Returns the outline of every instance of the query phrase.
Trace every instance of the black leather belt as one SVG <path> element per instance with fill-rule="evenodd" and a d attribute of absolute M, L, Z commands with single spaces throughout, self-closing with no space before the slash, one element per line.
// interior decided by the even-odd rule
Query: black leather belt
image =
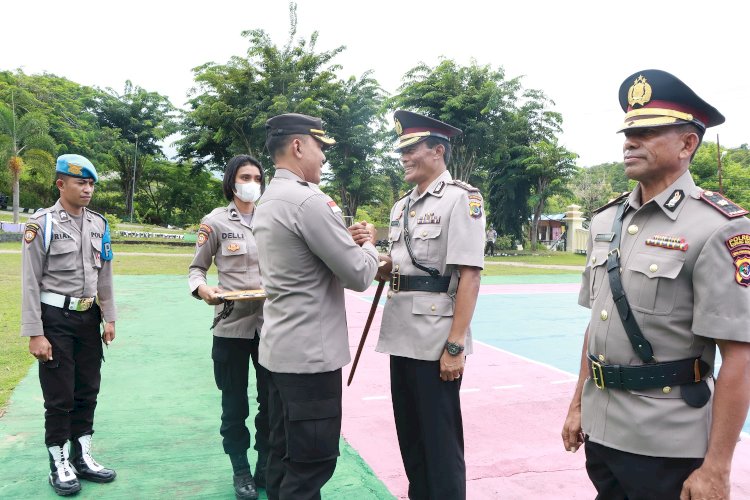
<path fill-rule="evenodd" d="M 589 354 L 588 358 L 589 372 L 597 388 L 601 389 L 608 388 L 619 389 L 640 390 L 675 386 L 700 382 L 710 371 L 709 365 L 699 358 L 692 358 L 669 362 L 653 363 L 641 365 L 608 365 L 600 362 L 594 356 Z"/>
<path fill-rule="evenodd" d="M 402 275 L 397 272 L 392 274 L 390 282 L 390 287 L 394 292 L 407 291 L 439 292 L 443 293 L 448 292 L 451 276 L 438 276 L 434 278 L 431 276 L 414 276 Z"/>

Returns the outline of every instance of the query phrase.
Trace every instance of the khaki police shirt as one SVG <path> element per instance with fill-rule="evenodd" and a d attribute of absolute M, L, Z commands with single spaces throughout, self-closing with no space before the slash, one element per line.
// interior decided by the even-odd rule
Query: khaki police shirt
<path fill-rule="evenodd" d="M 485 217 L 481 193 L 464 184 L 469 190 L 454 183 L 449 172 L 445 171 L 421 195 L 414 189 L 394 205 L 390 215 L 389 239 L 391 243 L 390 255 L 393 261 L 393 270 L 405 275 L 428 275 L 413 265 L 404 241 L 404 208 L 407 196 L 410 200 L 409 227 L 412 249 L 417 262 L 423 266 L 436 268 L 442 275 L 450 275 L 459 266 L 484 267 L 484 237 Z M 439 360 L 452 325 L 456 301 L 446 293 L 410 291 L 393 292 L 389 290 L 381 324 L 380 335 L 376 348 L 378 352 L 427 361 Z M 472 353 L 472 336 L 469 328 L 465 343 L 465 354 Z"/>
<path fill-rule="evenodd" d="M 219 286 L 226 291 L 232 291 L 262 288 L 258 263 L 258 250 L 250 226 L 245 223 L 233 202 L 227 206 L 215 209 L 202 220 L 193 260 L 189 268 L 189 285 L 191 293 L 198 299 L 197 289 L 200 285 L 207 284 L 206 275 L 213 259 L 218 271 Z M 214 336 L 223 337 L 252 339 L 262 326 L 263 318 L 262 312 L 263 301 L 245 301 L 237 300 L 229 316 L 220 320 L 213 330 Z M 215 316 L 224 309 L 224 304 L 215 306 Z"/>
<path fill-rule="evenodd" d="M 630 209 L 624 219 L 620 249 L 623 286 L 634 315 L 645 337 L 652 345 L 655 359 L 662 362 L 699 357 L 713 367 L 716 348 L 715 339 L 750 342 L 750 288 L 738 282 L 738 270 L 726 243 L 736 235 L 747 234 L 750 242 L 750 220 L 744 217 L 729 218 L 700 198 L 703 190 L 695 186 L 691 174 L 687 172 L 665 190 L 643 206 L 640 202 L 640 185 L 629 196 Z M 651 456 L 676 457 L 703 457 L 706 453 L 711 421 L 712 400 L 702 408 L 689 407 L 681 398 L 679 387 L 649 389 L 644 391 L 597 389 L 590 377 L 585 383 L 582 398 L 582 426 L 590 440 L 622 451 Z M 578 304 L 592 309 L 589 331 L 588 353 L 610 364 L 637 365 L 643 364 L 631 346 L 612 298 L 606 268 L 609 241 L 596 241 L 596 235 L 610 233 L 617 206 L 611 206 L 596 215 L 591 222 L 587 264 L 583 276 Z M 683 238 L 689 247 L 684 251 L 646 244 L 646 240 L 656 235 Z M 713 378 L 707 381 L 713 393 Z"/>
<path fill-rule="evenodd" d="M 271 371 L 285 373 L 321 373 L 339 369 L 350 361 L 344 294 L 344 287 L 362 292 L 371 285 L 378 267 L 378 253 L 369 241 L 361 247 L 355 244 L 343 221 L 340 208 L 314 184 L 306 182 L 288 170 L 278 168 L 257 206 L 253 230 L 258 247 L 262 280 L 268 296 L 264 306 L 264 318 L 259 351 L 259 363 Z"/>
<path fill-rule="evenodd" d="M 58 201 L 54 206 L 37 212 L 28 219 L 22 247 L 22 336 L 38 336 L 44 334 L 41 313 L 40 292 L 46 291 L 77 298 L 97 297 L 103 318 L 108 323 L 116 320 L 112 274 L 112 262 L 101 260 L 102 240 L 105 229 L 105 221 L 99 214 L 85 208 L 81 230 Z M 45 253 L 45 216 L 52 217 L 52 233 L 49 248 Z"/>

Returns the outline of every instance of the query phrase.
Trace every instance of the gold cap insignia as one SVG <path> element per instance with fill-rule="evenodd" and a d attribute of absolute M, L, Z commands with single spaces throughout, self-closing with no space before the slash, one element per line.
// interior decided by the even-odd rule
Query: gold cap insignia
<path fill-rule="evenodd" d="M 652 88 L 644 76 L 638 76 L 628 91 L 628 102 L 630 106 L 639 105 L 644 105 L 650 101 L 652 93 Z"/>
<path fill-rule="evenodd" d="M 68 163 L 68 171 L 70 174 L 77 175 L 81 175 L 82 169 L 80 166 Z"/>
<path fill-rule="evenodd" d="M 403 131 L 402 125 L 398 119 L 394 119 L 395 123 L 395 129 L 397 133 L 399 136 L 402 135 Z"/>

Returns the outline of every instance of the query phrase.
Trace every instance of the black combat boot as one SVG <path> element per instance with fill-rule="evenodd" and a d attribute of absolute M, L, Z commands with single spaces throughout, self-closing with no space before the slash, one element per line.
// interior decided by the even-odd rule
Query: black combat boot
<path fill-rule="evenodd" d="M 50 456 L 50 466 L 49 483 L 57 494 L 61 496 L 66 496 L 75 494 L 81 490 L 80 483 L 68 459 L 68 451 L 65 446 L 54 445 L 47 448 Z"/>
<path fill-rule="evenodd" d="M 94 482 L 101 483 L 107 483 L 113 481 L 116 477 L 116 471 L 106 468 L 98 464 L 90 454 L 92 435 L 84 435 L 72 440 L 71 455 L 70 461 L 74 471 L 80 478 Z"/>
<path fill-rule="evenodd" d="M 235 495 L 238 500 L 255 500 L 259 498 L 255 483 L 249 469 L 248 469 L 234 473 L 233 480 Z"/>

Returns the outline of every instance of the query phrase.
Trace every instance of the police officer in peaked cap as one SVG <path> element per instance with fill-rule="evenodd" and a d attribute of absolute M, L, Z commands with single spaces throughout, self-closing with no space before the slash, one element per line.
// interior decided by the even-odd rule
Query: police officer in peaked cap
<path fill-rule="evenodd" d="M 103 216 L 87 208 L 92 198 L 98 177 L 95 167 L 88 159 L 75 153 L 59 156 L 56 165 L 56 183 L 60 196 L 54 206 L 39 211 L 30 217 L 25 227 L 22 255 L 22 318 L 21 335 L 29 338 L 29 351 L 39 362 L 39 376 L 45 406 L 45 439 L 50 465 L 49 483 L 57 494 L 63 496 L 74 494 L 82 488 L 79 479 L 102 483 L 114 481 L 116 472 L 98 464 L 91 453 L 94 417 L 101 377 L 100 371 L 104 345 L 114 341 L 116 316 L 112 279 L 112 253 L 108 223 Z"/>
<path fill-rule="evenodd" d="M 350 361 L 349 345 L 344 296 L 344 288 L 362 291 L 370 287 L 378 266 L 374 226 L 356 224 L 347 229 L 341 216 L 341 209 L 318 186 L 325 157 L 324 149 L 336 142 L 326 134 L 320 118 L 292 113 L 270 118 L 266 123 L 267 133 L 266 147 L 276 166 L 276 172 L 257 206 L 253 230 L 258 249 L 262 281 L 267 292 L 259 351 L 259 363 L 268 369 L 270 436 L 266 488 L 269 499 L 319 499 L 321 488 L 333 474 L 337 462 L 341 423 L 342 367 Z"/>
<path fill-rule="evenodd" d="M 629 75 L 620 86 L 619 99 L 626 118 L 618 130 L 624 134 L 623 157 L 626 176 L 639 182 L 635 189 L 599 209 L 591 222 L 586 264 L 578 302 L 592 311 L 585 337 L 579 379 L 562 432 L 564 447 L 570 451 L 585 447 L 587 472 L 601 499 L 679 499 L 729 498 L 732 454 L 747 414 L 750 391 L 750 222 L 745 216 L 749 212 L 716 192 L 695 186 L 689 167 L 707 128 L 724 123 L 724 117 L 677 77 L 662 70 L 648 69 Z M 718 378 L 714 364 L 717 346 L 723 361 Z"/>
<path fill-rule="evenodd" d="M 388 262 L 379 272 L 379 278 L 391 281 L 376 350 L 390 355 L 390 382 L 395 421 L 402 459 L 409 482 L 409 497 L 413 499 L 466 499 L 466 469 L 464 457 L 463 425 L 459 394 L 466 356 L 473 351 L 470 323 L 476 304 L 484 261 L 484 239 L 485 217 L 482 195 L 477 188 L 453 178 L 447 169 L 452 151 L 450 139 L 462 133 L 459 129 L 435 119 L 405 110 L 397 110 L 394 115 L 398 140 L 395 150 L 400 154 L 406 181 L 414 186 L 391 209 L 389 230 L 390 252 L 384 259 Z"/>

